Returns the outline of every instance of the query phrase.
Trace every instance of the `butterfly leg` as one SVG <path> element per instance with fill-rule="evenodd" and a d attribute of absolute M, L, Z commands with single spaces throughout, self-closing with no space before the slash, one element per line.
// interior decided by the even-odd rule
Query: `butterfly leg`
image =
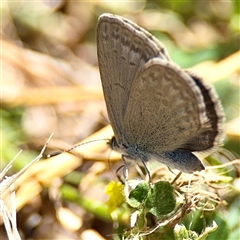
<path fill-rule="evenodd" d="M 152 185 L 152 181 L 150 171 L 148 169 L 144 160 L 142 160 L 142 163 L 147 173 L 149 179 L 149 183 L 151 187 Z"/>
<path fill-rule="evenodd" d="M 119 167 L 118 168 L 116 171 L 116 175 L 119 181 L 124 185 L 125 183 L 123 179 L 122 178 L 122 177 L 119 172 L 121 170 L 124 168 L 124 165 L 122 165 Z"/>
<path fill-rule="evenodd" d="M 171 184 L 173 185 L 181 175 L 182 174 L 181 170 L 175 177 L 172 181 Z M 171 170 L 171 172 L 172 172 L 172 171 Z M 175 173 L 174 172 L 174 174 L 175 174 Z"/>
<path fill-rule="evenodd" d="M 128 180 L 128 165 L 129 165 L 126 160 L 128 156 L 126 155 L 122 155 L 122 160 L 124 164 L 123 172 L 125 181 Z"/>

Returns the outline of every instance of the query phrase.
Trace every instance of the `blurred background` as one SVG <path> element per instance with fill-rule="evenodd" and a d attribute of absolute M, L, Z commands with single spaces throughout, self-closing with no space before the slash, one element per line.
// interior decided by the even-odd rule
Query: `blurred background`
<path fill-rule="evenodd" d="M 224 147 L 238 158 L 240 151 L 240 118 L 239 114 L 240 92 L 239 81 L 240 59 L 239 51 L 240 41 L 240 9 L 238 1 L 187 1 L 99 1 L 93 2 L 75 1 L 1 2 L 1 147 L 1 170 L 23 148 L 23 153 L 18 157 L 8 174 L 10 175 L 18 171 L 38 155 L 50 134 L 55 133 L 48 146 L 44 156 L 55 151 L 67 149 L 81 142 L 110 138 L 112 134 L 108 121 L 98 68 L 96 38 L 96 25 L 98 17 L 104 13 L 118 14 L 133 21 L 150 32 L 164 44 L 172 60 L 182 68 L 188 68 L 214 85 L 223 105 L 226 116 L 226 135 Z M 22 239 L 117 239 L 114 223 L 107 210 L 105 188 L 112 179 L 117 180 L 115 171 L 121 164 L 120 156 L 110 151 L 104 140 L 79 147 L 74 154 L 62 154 L 56 157 L 44 159 L 33 165 L 15 185 L 18 226 Z M 231 232 L 236 232 L 238 217 L 240 213 L 239 204 L 240 199 L 233 194 L 220 216 L 222 239 L 231 239 Z M 231 182 L 233 189 L 239 187 L 239 171 Z M 1 239 L 6 239 L 4 227 L 1 226 Z M 227 222 L 234 212 L 235 223 Z M 127 229 L 128 221 L 127 217 L 123 225 Z"/>

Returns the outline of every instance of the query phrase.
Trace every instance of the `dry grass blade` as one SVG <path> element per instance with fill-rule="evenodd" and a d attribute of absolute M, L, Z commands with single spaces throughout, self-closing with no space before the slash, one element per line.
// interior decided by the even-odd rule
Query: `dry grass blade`
<path fill-rule="evenodd" d="M 21 175 L 26 172 L 27 169 L 36 162 L 40 159 L 41 159 L 46 148 L 49 142 L 53 135 L 52 133 L 51 135 L 43 147 L 39 155 L 34 159 L 26 166 L 21 170 L 17 173 L 10 177 L 6 177 L 6 174 L 10 168 L 11 168 L 13 163 L 17 158 L 21 152 L 21 151 L 15 156 L 13 160 L 11 160 L 9 164 L 2 170 L 0 177 L 1 182 L 0 185 L 0 211 L 5 228 L 9 239 L 17 239 L 15 240 L 21 239 L 17 229 L 16 214 L 15 192 L 14 188 L 14 184 Z M 10 194 L 10 200 L 9 202 L 11 206 L 11 211 L 8 210 L 6 198 L 6 191 L 9 190 Z"/>
<path fill-rule="evenodd" d="M 12 164 L 16 158 L 20 153 L 20 151 L 17 155 L 6 167 L 2 172 L 1 175 L 1 179 L 2 180 L 0 187 L 0 196 L 15 182 L 27 169 L 36 162 L 43 157 L 43 153 L 45 150 L 49 142 L 53 135 L 52 133 L 51 135 L 45 144 L 41 151 L 39 155 L 34 159 L 26 166 L 17 173 L 10 177 L 5 178 L 3 181 L 3 178 L 6 173 L 6 169 L 8 170 L 11 168 Z M 3 174 L 4 172 L 4 176 Z"/>

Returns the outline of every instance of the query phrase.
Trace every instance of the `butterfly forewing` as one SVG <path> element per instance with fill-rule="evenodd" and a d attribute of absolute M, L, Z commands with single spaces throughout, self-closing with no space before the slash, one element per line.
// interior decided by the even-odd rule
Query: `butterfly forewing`
<path fill-rule="evenodd" d="M 165 50 L 160 42 L 150 34 L 130 21 L 110 14 L 104 14 L 99 19 L 97 27 L 97 34 L 98 56 L 99 66 L 101 77 L 104 95 L 107 107 L 109 118 L 117 140 L 122 140 L 122 133 L 123 119 L 127 106 L 132 83 L 139 71 L 150 58 L 157 57 L 169 62 L 169 58 Z"/>

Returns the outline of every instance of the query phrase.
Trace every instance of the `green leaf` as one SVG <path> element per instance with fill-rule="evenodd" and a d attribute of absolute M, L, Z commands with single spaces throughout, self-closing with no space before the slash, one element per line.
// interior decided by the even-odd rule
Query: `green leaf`
<path fill-rule="evenodd" d="M 176 224 L 173 231 L 174 231 L 174 235 L 175 239 L 176 240 L 188 239 L 189 238 L 187 229 L 186 228 L 184 225 Z"/>
<path fill-rule="evenodd" d="M 215 231 L 216 230 L 218 226 L 217 225 L 214 221 L 212 225 L 213 226 L 206 227 L 203 233 L 199 236 L 198 235 L 195 231 L 189 230 L 186 229 L 185 225 L 181 225 L 177 224 L 174 228 L 174 234 L 175 240 L 183 240 L 187 239 L 196 240 L 206 240 L 210 233 Z"/>
<path fill-rule="evenodd" d="M 149 192 L 148 196 L 146 200 L 146 206 L 152 214 L 158 217 L 165 215 L 173 211 L 176 205 L 175 197 L 174 195 L 173 188 L 169 182 L 162 181 L 158 181 L 160 182 L 155 183 L 153 187 Z"/>
<path fill-rule="evenodd" d="M 146 199 L 150 188 L 148 183 L 146 182 L 141 182 L 141 183 L 137 185 L 135 189 L 130 192 L 128 200 L 129 205 L 135 208 L 139 207 L 140 205 L 144 203 L 145 199 Z"/>
<path fill-rule="evenodd" d="M 199 236 L 198 240 L 203 240 L 207 239 L 208 235 L 213 232 L 218 228 L 218 226 L 214 220 L 212 226 L 206 227 L 203 233 Z"/>

